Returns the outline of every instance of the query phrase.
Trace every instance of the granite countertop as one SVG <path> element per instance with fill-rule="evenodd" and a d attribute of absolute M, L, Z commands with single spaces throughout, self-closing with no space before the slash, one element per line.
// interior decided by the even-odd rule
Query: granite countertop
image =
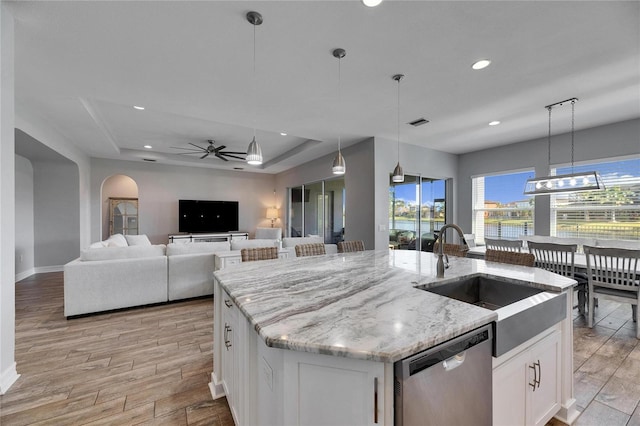
<path fill-rule="evenodd" d="M 383 250 L 243 263 L 214 272 L 215 277 L 268 346 L 279 348 L 385 362 L 393 362 L 496 320 L 497 314 L 493 311 L 414 288 L 470 276 L 506 277 L 513 281 L 553 292 L 561 292 L 572 287 L 575 281 L 544 270 L 464 258 L 449 257 L 450 265 L 443 279 L 436 278 L 436 257 L 432 253 L 392 250 Z"/>

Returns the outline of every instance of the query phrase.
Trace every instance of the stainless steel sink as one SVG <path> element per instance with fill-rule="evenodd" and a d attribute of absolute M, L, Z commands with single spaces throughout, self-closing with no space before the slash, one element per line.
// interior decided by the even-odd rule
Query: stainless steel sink
<path fill-rule="evenodd" d="M 472 276 L 450 281 L 418 286 L 420 289 L 495 311 L 499 315 L 495 327 L 493 356 L 498 357 L 557 323 L 566 317 L 566 293 L 558 293 L 546 292 L 540 289 L 512 282 L 507 279 L 499 279 L 480 276 Z"/>

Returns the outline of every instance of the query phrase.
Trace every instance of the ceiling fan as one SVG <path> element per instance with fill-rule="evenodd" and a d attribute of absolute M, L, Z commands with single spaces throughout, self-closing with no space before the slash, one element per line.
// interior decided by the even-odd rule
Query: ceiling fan
<path fill-rule="evenodd" d="M 245 161 L 245 158 L 238 155 L 242 155 L 246 156 L 246 152 L 222 151 L 227 147 L 223 145 L 216 147 L 213 140 L 208 140 L 208 145 L 205 147 L 200 146 L 193 143 L 188 143 L 195 148 L 185 147 L 173 147 L 171 148 L 186 150 L 191 152 L 183 152 L 178 154 L 183 155 L 201 155 L 199 159 L 203 159 L 211 155 L 213 155 L 218 158 L 224 161 L 229 161 L 227 157 L 241 160 Z"/>

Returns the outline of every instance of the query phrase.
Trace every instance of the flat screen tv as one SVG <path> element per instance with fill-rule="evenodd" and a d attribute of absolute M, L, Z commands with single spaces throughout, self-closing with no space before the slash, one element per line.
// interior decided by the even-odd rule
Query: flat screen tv
<path fill-rule="evenodd" d="M 219 201 L 197 200 L 179 200 L 179 232 L 196 233 L 227 232 L 239 230 L 239 212 L 238 208 L 239 204 L 237 201 Z"/>

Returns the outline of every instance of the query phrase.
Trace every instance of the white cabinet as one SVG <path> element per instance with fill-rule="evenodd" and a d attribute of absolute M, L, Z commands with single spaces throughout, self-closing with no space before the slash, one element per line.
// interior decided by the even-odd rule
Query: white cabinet
<path fill-rule="evenodd" d="M 503 356 L 494 369 L 493 376 L 493 424 L 497 426 L 502 425 L 539 425 L 543 426 L 560 410 L 561 394 L 561 332 L 555 328 L 551 333 L 542 338 L 535 338 L 515 350 Z"/>

